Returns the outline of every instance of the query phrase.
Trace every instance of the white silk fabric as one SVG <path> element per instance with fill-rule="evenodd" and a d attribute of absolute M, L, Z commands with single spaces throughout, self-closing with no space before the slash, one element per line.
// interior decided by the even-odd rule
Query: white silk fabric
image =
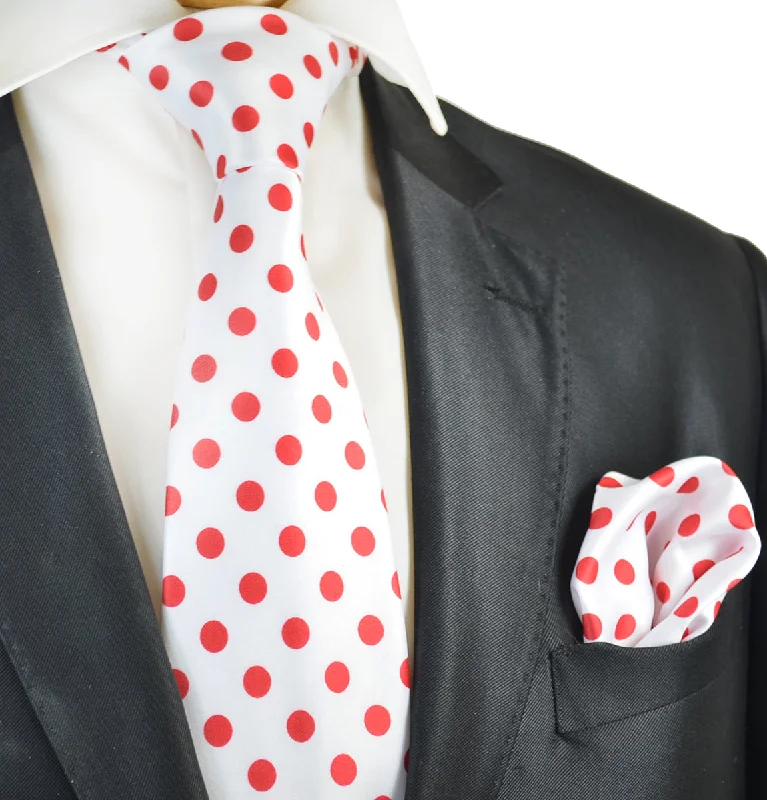
<path fill-rule="evenodd" d="M 726 463 L 714 457 L 696 456 L 666 465 L 641 481 L 613 471 L 604 475 L 596 488 L 590 521 L 571 580 L 572 597 L 583 626 L 584 642 L 606 642 L 622 646 L 650 647 L 676 643 L 699 636 L 713 624 L 725 598 L 751 570 L 760 552 L 760 539 L 754 525 L 752 504 L 742 483 Z"/>
<path fill-rule="evenodd" d="M 258 792 L 277 800 L 301 797 L 399 800 L 404 795 L 409 704 L 409 679 L 403 605 L 393 558 L 387 510 L 361 399 L 347 359 L 308 270 L 301 211 L 303 168 L 327 102 L 345 76 L 358 74 L 364 58 L 359 49 L 298 16 L 273 9 L 234 7 L 205 11 L 106 48 L 199 143 L 219 181 L 202 273 L 189 312 L 170 418 L 163 581 L 163 631 L 210 800 L 245 800 Z"/>

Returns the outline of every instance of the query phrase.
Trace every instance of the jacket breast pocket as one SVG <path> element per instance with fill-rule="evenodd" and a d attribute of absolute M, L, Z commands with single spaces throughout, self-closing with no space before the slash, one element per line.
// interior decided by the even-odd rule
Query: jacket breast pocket
<path fill-rule="evenodd" d="M 727 597 L 714 624 L 703 634 L 688 641 L 659 647 L 625 648 L 609 644 L 591 643 L 555 648 L 550 655 L 558 754 L 571 765 L 571 798 L 592 797 L 690 798 L 706 796 L 707 800 L 735 800 L 743 796 L 747 645 L 746 624 L 747 595 L 740 586 Z"/>

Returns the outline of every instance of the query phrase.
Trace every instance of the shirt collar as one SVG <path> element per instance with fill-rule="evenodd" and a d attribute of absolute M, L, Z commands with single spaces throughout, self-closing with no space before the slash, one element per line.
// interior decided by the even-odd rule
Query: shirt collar
<path fill-rule="evenodd" d="M 3 10 L 3 24 L 0 30 L 0 97 L 32 80 L 100 47 L 129 36 L 160 26 L 190 13 L 174 0 L 69 0 L 64 14 L 60 0 L 22 0 Z M 395 0 L 287 0 L 282 9 L 305 17 L 338 36 L 358 44 L 368 56 L 374 68 L 387 79 L 406 86 L 413 94 L 427 115 L 434 131 L 441 135 L 447 131 L 447 124 L 405 26 Z"/>

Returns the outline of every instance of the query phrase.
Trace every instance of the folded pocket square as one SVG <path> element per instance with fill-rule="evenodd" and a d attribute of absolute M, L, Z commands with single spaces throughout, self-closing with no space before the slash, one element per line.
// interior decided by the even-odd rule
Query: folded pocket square
<path fill-rule="evenodd" d="M 640 480 L 610 471 L 600 480 L 595 492 L 589 528 L 582 545 L 571 581 L 572 598 L 583 625 L 584 642 L 601 641 L 623 646 L 647 647 L 677 643 L 700 635 L 713 624 L 725 595 L 750 572 L 760 552 L 760 539 L 754 526 L 753 510 L 745 488 L 729 466 L 717 458 L 698 456 L 677 461 Z"/>

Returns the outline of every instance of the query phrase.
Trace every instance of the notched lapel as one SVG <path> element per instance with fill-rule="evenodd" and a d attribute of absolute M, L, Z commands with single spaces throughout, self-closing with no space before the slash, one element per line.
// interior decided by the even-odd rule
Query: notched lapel
<path fill-rule="evenodd" d="M 4 454 L 0 462 L 0 638 L 79 800 L 206 799 L 187 725 L 105 449 L 37 193 L 8 95 L 0 101 L 0 318 L 0 437 Z"/>
<path fill-rule="evenodd" d="M 433 135 L 412 97 L 366 68 L 361 77 L 396 261 L 408 383 L 415 551 L 415 646 L 407 800 L 430 800 L 437 797 L 496 797 L 503 782 L 542 639 L 567 449 L 567 369 L 564 274 L 554 261 L 515 242 L 512 233 L 499 227 L 509 201 L 495 172 L 455 139 Z M 444 105 L 448 118 L 461 113 Z"/>

